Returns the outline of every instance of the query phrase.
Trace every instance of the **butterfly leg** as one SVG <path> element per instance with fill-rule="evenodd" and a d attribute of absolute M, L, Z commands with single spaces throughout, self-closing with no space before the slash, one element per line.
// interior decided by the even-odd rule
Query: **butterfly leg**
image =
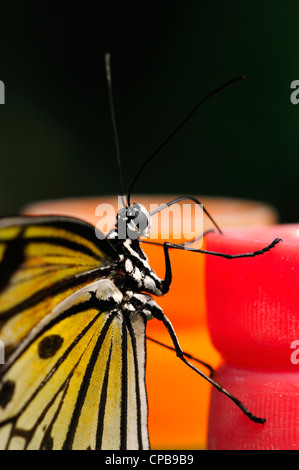
<path fill-rule="evenodd" d="M 189 241 L 178 244 L 184 246 L 192 244 L 201 239 L 205 237 L 207 234 L 216 231 L 213 229 L 208 229 L 198 236 Z"/>
<path fill-rule="evenodd" d="M 212 377 L 214 373 L 214 370 L 212 366 L 205 362 L 199 359 L 184 351 L 183 352 L 184 357 L 186 357 L 195 361 L 199 363 L 205 367 L 210 371 L 209 377 Z M 168 349 L 176 352 L 175 348 L 165 344 L 165 343 L 162 342 L 150 337 L 147 335 L 146 334 L 146 339 L 151 341 L 164 347 Z"/>
<path fill-rule="evenodd" d="M 219 383 L 215 382 L 212 378 L 207 376 L 186 359 L 180 346 L 172 324 L 162 311 L 157 315 L 153 315 L 158 319 L 162 321 L 170 335 L 177 355 L 182 361 L 210 383 L 220 392 L 222 393 L 232 400 L 243 412 L 247 416 L 254 422 L 263 424 L 266 420 L 263 418 L 259 418 L 254 415 L 244 406 L 242 402 L 222 387 Z M 275 245 L 281 241 L 281 239 L 276 238 L 267 246 L 259 250 L 252 252 L 232 255 L 230 254 L 197 249 L 187 248 L 183 245 L 166 242 L 163 244 L 165 260 L 165 277 L 162 283 L 162 290 L 163 294 L 168 292 L 172 278 L 172 272 L 169 251 L 170 248 L 181 249 L 189 251 L 223 257 L 229 259 L 252 257 L 263 254 L 272 249 Z"/>
<path fill-rule="evenodd" d="M 185 364 L 191 368 L 202 377 L 206 380 L 220 392 L 224 394 L 236 404 L 246 416 L 254 422 L 264 424 L 265 420 L 266 419 L 257 417 L 250 412 L 241 401 L 225 389 L 219 383 L 214 381 L 211 377 L 208 376 L 198 369 L 191 363 L 187 360 L 183 351 L 180 345 L 177 337 L 173 327 L 169 319 L 164 314 L 161 309 L 156 309 L 152 313 L 158 320 L 162 321 L 168 332 L 171 338 L 177 355 Z"/>
<path fill-rule="evenodd" d="M 188 248 L 183 245 L 165 242 L 163 246 L 164 247 L 165 265 L 165 277 L 162 283 L 162 290 L 163 294 L 167 293 L 171 284 L 172 276 L 171 264 L 170 260 L 169 251 L 170 248 L 175 249 L 179 249 L 192 252 L 205 254 L 222 257 L 226 259 L 232 259 L 253 257 L 264 254 L 269 251 L 278 243 L 283 240 L 276 238 L 268 245 L 259 250 L 252 252 L 237 254 L 232 255 L 232 254 L 217 252 L 206 250 Z"/>

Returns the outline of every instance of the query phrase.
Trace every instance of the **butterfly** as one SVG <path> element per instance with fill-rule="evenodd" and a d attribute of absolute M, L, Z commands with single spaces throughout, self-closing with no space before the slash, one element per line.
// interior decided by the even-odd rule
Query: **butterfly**
<path fill-rule="evenodd" d="M 210 377 L 205 375 L 188 360 L 190 356 L 182 351 L 171 323 L 154 299 L 167 293 L 172 280 L 170 249 L 193 249 L 182 244 L 162 243 L 165 262 L 165 275 L 162 280 L 153 271 L 141 246 L 141 237 L 149 235 L 151 214 L 139 203 L 130 203 L 129 191 L 128 199 L 117 215 L 115 227 L 104 236 L 96 236 L 95 227 L 79 219 L 61 216 L 25 216 L 0 218 L 0 312 L 1 340 L 6 346 L 6 361 L 0 372 L 0 449 L 149 449 L 147 393 L 145 383 L 146 351 L 146 322 L 155 319 L 161 321 L 168 331 L 178 357 L 232 400 L 253 422 L 262 423 L 265 419 L 256 417 L 239 401 Z M 192 251 L 230 258 L 256 256 L 273 248 L 280 240 L 275 238 L 272 243 L 257 252 L 232 255 L 196 250 Z M 120 227 L 125 227 L 125 237 L 119 237 Z M 189 197 L 196 204 L 201 204 L 195 198 Z M 217 228 L 217 224 L 204 209 Z"/>
<path fill-rule="evenodd" d="M 158 307 L 149 295 L 138 293 L 144 290 L 160 294 L 157 278 L 153 275 L 136 243 L 112 243 L 105 239 L 96 244 L 94 226 L 75 219 L 55 217 L 20 217 L 2 220 L 0 227 L 2 276 L 1 281 L 1 303 L 2 341 L 8 346 L 8 359 L 1 373 L 2 383 L 0 394 L 1 419 L 0 424 L 0 441 L 7 448 L 45 449 L 96 448 L 116 449 L 148 448 L 146 391 L 144 383 L 145 365 L 145 321 Z M 138 275 L 141 271 L 146 274 L 139 280 Z"/>

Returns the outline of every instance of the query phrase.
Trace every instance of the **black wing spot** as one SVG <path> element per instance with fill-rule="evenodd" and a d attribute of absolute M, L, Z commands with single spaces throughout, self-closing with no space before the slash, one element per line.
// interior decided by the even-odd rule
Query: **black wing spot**
<path fill-rule="evenodd" d="M 38 353 L 40 358 L 43 359 L 47 359 L 53 357 L 60 348 L 61 347 L 63 342 L 63 338 L 61 336 L 57 335 L 50 335 L 48 336 L 47 336 L 41 340 L 38 346 Z"/>
<path fill-rule="evenodd" d="M 13 396 L 15 388 L 15 384 L 13 381 L 9 380 L 5 382 L 4 382 L 2 387 L 0 391 L 0 407 L 4 409 L 11 400 Z"/>

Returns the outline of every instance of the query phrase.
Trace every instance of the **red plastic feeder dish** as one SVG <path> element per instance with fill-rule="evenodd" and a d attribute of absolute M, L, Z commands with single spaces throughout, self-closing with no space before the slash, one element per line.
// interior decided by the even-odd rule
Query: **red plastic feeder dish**
<path fill-rule="evenodd" d="M 273 449 L 277 450 L 299 449 L 299 308 L 299 225 L 274 225 L 261 227 L 226 229 L 224 235 L 213 233 L 206 236 L 206 249 L 212 251 L 233 254 L 257 251 L 266 246 L 275 238 L 283 239 L 274 248 L 265 254 L 254 257 L 229 260 L 209 255 L 206 260 L 206 281 L 208 324 L 213 343 L 223 359 L 214 379 L 235 396 L 256 416 L 267 419 L 264 424 L 253 423 L 231 400 L 215 389 L 212 390 L 209 416 L 208 449 Z"/>

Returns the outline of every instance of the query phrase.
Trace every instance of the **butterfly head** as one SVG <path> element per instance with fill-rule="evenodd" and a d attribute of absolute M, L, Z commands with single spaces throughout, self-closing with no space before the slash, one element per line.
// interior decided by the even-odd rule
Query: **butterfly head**
<path fill-rule="evenodd" d="M 125 207 L 119 210 L 117 215 L 116 228 L 119 237 L 125 229 L 126 238 L 134 240 L 142 236 L 149 237 L 150 231 L 151 222 L 150 215 L 146 209 L 142 204 L 134 203 L 128 207 Z"/>

